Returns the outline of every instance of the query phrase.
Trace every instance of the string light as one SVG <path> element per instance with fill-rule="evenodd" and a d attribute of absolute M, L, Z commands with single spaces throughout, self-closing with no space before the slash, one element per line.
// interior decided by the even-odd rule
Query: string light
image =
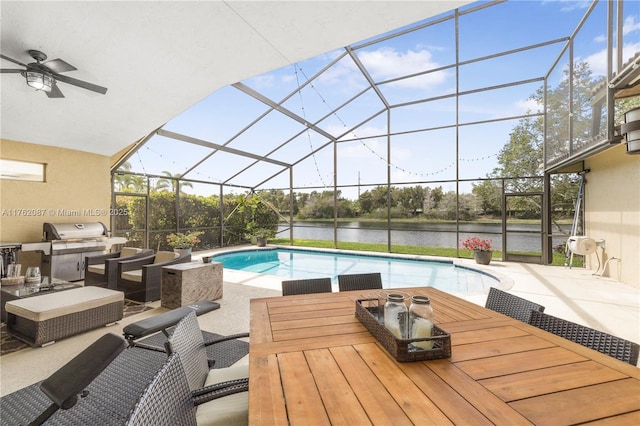
<path fill-rule="evenodd" d="M 441 174 L 455 167 L 456 161 L 452 162 L 438 170 L 427 173 L 413 171 L 400 166 L 392 162 L 387 162 L 384 156 L 379 153 L 369 145 L 352 130 L 351 135 L 356 140 L 373 155 L 382 162 L 398 171 L 409 175 L 426 178 Z M 306 74 L 303 69 L 296 64 L 293 64 L 298 88 L 297 93 L 300 100 L 301 110 L 302 117 L 307 121 L 306 112 L 300 84 L 300 77 L 298 71 L 306 80 L 324 105 L 328 108 L 331 113 L 342 125 L 345 129 L 349 128 L 339 115 L 326 100 Z M 329 186 L 322 175 L 314 149 L 309 128 L 307 126 L 306 133 L 312 158 L 313 158 L 315 170 L 321 184 L 324 188 L 328 188 Z M 458 162 L 474 162 L 486 160 L 497 156 L 497 153 L 479 157 L 467 159 L 461 157 Z M 161 158 L 165 158 L 163 154 L 152 149 L 148 145 L 144 145 L 145 149 Z M 145 176 L 147 175 L 139 150 L 136 152 Z M 211 176 L 207 174 L 206 179 L 212 181 L 215 179 Z M 198 176 L 204 176 L 201 172 L 196 170 L 195 173 Z M 326 176 L 331 183 L 333 179 L 331 176 Z M 176 161 L 172 159 L 171 164 L 176 165 Z M 312 182 L 308 185 L 315 185 L 317 182 Z"/>
<path fill-rule="evenodd" d="M 147 176 L 147 173 L 145 168 L 139 151 L 136 151 L 137 157 L 138 155 L 138 160 L 143 171 L 144 176 Z"/>
<path fill-rule="evenodd" d="M 391 162 L 387 162 L 385 158 L 362 140 L 355 132 L 351 132 L 351 135 L 363 146 L 386 165 L 404 173 L 420 177 L 428 177 L 438 175 L 452 168 L 457 164 L 453 162 L 442 168 L 436 171 L 428 173 L 423 173 L 411 171 L 397 165 Z M 321 100 L 331 112 L 332 115 L 342 124 L 345 129 L 349 129 L 347 125 L 316 88 L 312 82 L 308 85 L 312 88 Z M 493 157 L 497 157 L 498 153 L 471 159 L 466 159 L 460 158 L 459 162 L 469 162 L 482 161 Z M 296 78 L 298 82 L 298 89 L 300 87 L 297 71 L 299 67 L 301 73 L 308 82 L 310 80 L 301 67 L 294 65 L 296 72 Z M 316 168 L 320 176 L 320 173 L 316 162 Z M 301 90 L 299 89 L 297 93 L 301 94 Z M 304 106 L 303 108 L 303 115 L 304 113 Z"/>
<path fill-rule="evenodd" d="M 327 188 L 327 185 L 324 180 L 320 172 L 319 166 L 316 157 L 310 134 L 310 130 L 307 126 L 306 133 L 309 144 L 311 155 L 313 159 L 316 171 L 322 183 L 323 187 Z M 300 100 L 302 115 L 306 122 L 307 121 L 302 94 L 300 86 L 299 76 L 297 71 L 298 67 L 294 63 L 294 68 L 298 90 L 297 91 Z M 302 69 L 300 68 L 300 69 L 302 73 Z"/>

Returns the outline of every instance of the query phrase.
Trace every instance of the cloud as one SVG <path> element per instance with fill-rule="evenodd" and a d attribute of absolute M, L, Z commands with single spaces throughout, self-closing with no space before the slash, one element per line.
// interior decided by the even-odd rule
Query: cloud
<path fill-rule="evenodd" d="M 538 112 L 542 112 L 544 106 L 539 102 L 533 99 L 528 99 L 526 100 L 520 100 L 515 103 L 515 110 L 523 114 L 529 111 L 534 113 Z"/>
<path fill-rule="evenodd" d="M 595 76 L 603 76 L 607 75 L 607 62 L 606 49 L 603 49 L 584 58 L 576 58 L 575 61 L 580 62 L 584 61 L 589 64 L 590 69 Z M 627 44 L 623 46 L 623 57 L 625 61 L 632 57 L 636 52 L 640 51 L 640 42 L 632 44 Z"/>
<path fill-rule="evenodd" d="M 338 155 L 341 163 L 344 164 L 346 160 L 352 167 L 358 165 L 365 168 L 370 167 L 374 169 L 386 163 L 386 142 L 379 137 L 374 139 L 368 139 L 364 140 L 338 144 Z"/>
<path fill-rule="evenodd" d="M 558 9 L 562 12 L 569 12 L 581 9 L 585 9 L 592 3 L 587 1 L 581 0 L 545 0 L 541 3 L 544 5 L 551 4 L 558 4 L 563 5 Z"/>
<path fill-rule="evenodd" d="M 296 76 L 293 74 L 286 74 L 281 77 L 281 81 L 287 83 L 291 81 L 296 80 Z"/>
<path fill-rule="evenodd" d="M 318 80 L 324 84 L 342 88 L 351 92 L 355 88 L 361 90 L 368 86 L 368 84 L 362 74 L 357 68 L 350 57 L 346 57 L 319 76 Z"/>
<path fill-rule="evenodd" d="M 374 81 L 384 81 L 422 72 L 426 70 L 438 68 L 440 64 L 433 60 L 431 52 L 425 49 L 409 49 L 404 52 L 399 51 L 391 47 L 382 47 L 371 51 L 364 51 L 357 53 L 359 59 Z M 355 64 L 348 56 L 320 76 L 322 83 L 363 88 L 369 85 Z M 447 74 L 444 70 L 390 83 L 392 86 L 411 89 L 427 89 L 441 84 L 447 80 Z"/>
<path fill-rule="evenodd" d="M 636 16 L 630 15 L 624 20 L 623 29 L 623 35 L 627 35 L 632 32 L 640 30 L 640 22 L 636 21 Z"/>
<path fill-rule="evenodd" d="M 636 20 L 636 16 L 630 15 L 625 18 L 623 25 L 623 35 L 628 36 L 629 34 L 640 30 L 640 21 Z M 606 42 L 607 39 L 605 34 L 602 34 L 595 37 L 593 41 L 600 42 Z"/>
<path fill-rule="evenodd" d="M 594 41 L 600 43 L 606 42 L 607 38 L 606 35 L 602 34 L 603 35 L 599 35 L 594 38 Z"/>
<path fill-rule="evenodd" d="M 366 51 L 362 52 L 358 55 L 360 59 L 365 67 L 376 81 L 382 81 L 422 72 L 431 69 L 438 68 L 439 64 L 432 59 L 432 55 L 430 51 L 424 49 L 418 50 L 413 50 L 409 49 L 405 52 L 400 52 L 393 48 L 389 47 L 383 47 L 374 51 Z M 447 73 L 443 71 L 439 71 L 392 83 L 392 84 L 399 87 L 410 88 L 429 88 L 440 84 L 446 81 Z"/>
<path fill-rule="evenodd" d="M 263 74 L 258 76 L 257 76 L 247 80 L 247 83 L 258 90 L 273 87 L 274 85 L 275 78 L 273 74 Z"/>

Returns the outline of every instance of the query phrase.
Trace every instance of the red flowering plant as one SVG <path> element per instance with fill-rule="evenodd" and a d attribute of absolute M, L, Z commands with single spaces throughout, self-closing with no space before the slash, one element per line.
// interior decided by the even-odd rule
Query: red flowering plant
<path fill-rule="evenodd" d="M 463 241 L 463 247 L 470 250 L 475 251 L 492 251 L 491 240 L 485 239 L 481 239 L 477 237 L 471 237 Z"/>

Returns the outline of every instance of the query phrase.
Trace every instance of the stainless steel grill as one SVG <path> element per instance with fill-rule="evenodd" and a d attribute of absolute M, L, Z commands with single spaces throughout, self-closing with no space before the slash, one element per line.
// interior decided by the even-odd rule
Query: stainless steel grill
<path fill-rule="evenodd" d="M 84 280 L 84 269 L 85 257 L 102 254 L 107 250 L 108 240 L 107 242 L 108 231 L 105 225 L 99 221 L 89 223 L 43 223 L 43 239 L 51 244 L 49 250 L 43 251 L 41 266 L 42 274 L 68 281 Z"/>

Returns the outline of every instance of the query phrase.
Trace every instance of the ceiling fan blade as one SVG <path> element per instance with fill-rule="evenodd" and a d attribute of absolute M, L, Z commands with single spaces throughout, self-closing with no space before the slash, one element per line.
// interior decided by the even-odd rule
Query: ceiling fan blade
<path fill-rule="evenodd" d="M 45 92 L 48 97 L 51 98 L 63 98 L 65 97 L 62 93 L 57 84 L 53 84 L 51 91 L 47 92 Z"/>
<path fill-rule="evenodd" d="M 80 80 L 66 76 L 55 73 L 54 78 L 57 80 L 89 90 L 99 93 L 104 94 L 106 93 L 108 89 L 97 85 Z"/>
<path fill-rule="evenodd" d="M 19 73 L 24 72 L 24 70 L 12 69 L 0 69 L 0 73 Z"/>
<path fill-rule="evenodd" d="M 7 60 L 16 64 L 22 66 L 26 68 L 27 66 L 27 65 L 16 60 L 8 57 L 4 55 L 0 54 L 0 57 L 3 59 Z"/>
<path fill-rule="evenodd" d="M 77 68 L 60 59 L 55 59 L 44 63 L 43 65 L 54 73 L 58 73 L 72 71 L 77 70 Z"/>

